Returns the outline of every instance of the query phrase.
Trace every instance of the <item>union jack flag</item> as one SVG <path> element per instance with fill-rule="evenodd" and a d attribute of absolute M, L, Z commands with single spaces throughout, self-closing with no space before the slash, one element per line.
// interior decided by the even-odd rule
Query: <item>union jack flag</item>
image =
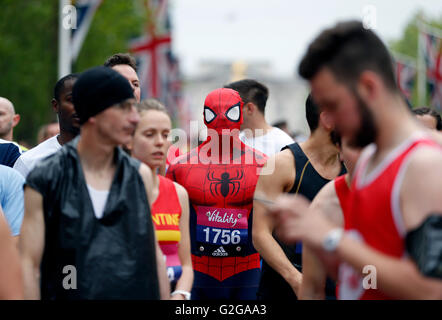
<path fill-rule="evenodd" d="M 131 42 L 130 46 L 130 50 L 137 60 L 139 67 L 139 75 L 141 84 L 142 98 L 155 98 L 162 102 L 167 108 L 175 122 L 181 122 L 181 113 L 183 112 L 182 85 L 178 58 L 173 54 L 172 47 L 171 26 L 167 0 L 146 0 L 145 5 L 147 16 L 147 23 L 145 35 Z"/>
<path fill-rule="evenodd" d="M 425 40 L 424 53 L 426 67 L 426 71 L 427 85 L 429 87 L 430 97 L 430 102 L 431 106 L 440 112 L 442 111 L 442 57 L 442 38 L 432 34 L 428 33 L 423 34 Z"/>
<path fill-rule="evenodd" d="M 416 80 L 417 71 L 416 64 L 411 61 L 403 59 L 396 57 L 395 60 L 395 67 L 396 79 L 398 86 L 407 99 L 411 101 L 411 96 L 413 87 Z"/>

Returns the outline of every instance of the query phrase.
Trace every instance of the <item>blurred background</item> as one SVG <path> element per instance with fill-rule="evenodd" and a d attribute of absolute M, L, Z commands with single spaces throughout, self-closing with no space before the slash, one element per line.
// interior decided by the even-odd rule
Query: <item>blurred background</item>
<path fill-rule="evenodd" d="M 56 80 L 70 72 L 80 72 L 90 67 L 103 64 L 106 58 L 117 52 L 130 52 L 137 58 L 143 98 L 156 97 L 166 105 L 173 116 L 174 126 L 189 131 L 189 121 L 199 120 L 199 131 L 204 131 L 201 115 L 205 96 L 212 90 L 235 80 L 246 78 L 256 79 L 269 87 L 270 95 L 266 110 L 267 122 L 272 123 L 284 120 L 295 137 L 309 134 L 305 119 L 304 104 L 309 86 L 297 76 L 297 67 L 310 41 L 324 28 L 344 19 L 358 19 L 378 34 L 391 50 L 399 85 L 412 107 L 428 106 L 440 111 L 442 100 L 442 66 L 441 62 L 442 22 L 442 0 L 365 1 L 361 0 L 311 0 L 307 2 L 287 0 L 227 0 L 219 1 L 197 0 L 19 0 L 0 0 L 0 96 L 10 99 L 21 119 L 14 129 L 14 140 L 32 148 L 37 142 L 37 132 L 41 126 L 56 120 L 50 104 Z"/>

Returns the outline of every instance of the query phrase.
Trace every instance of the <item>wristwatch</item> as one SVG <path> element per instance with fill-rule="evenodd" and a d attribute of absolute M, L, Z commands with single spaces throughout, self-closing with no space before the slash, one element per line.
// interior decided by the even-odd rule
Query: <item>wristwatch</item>
<path fill-rule="evenodd" d="M 329 231 L 323 241 L 322 244 L 323 249 L 328 252 L 332 252 L 335 251 L 343 235 L 343 229 L 341 228 L 336 228 Z"/>
<path fill-rule="evenodd" d="M 185 300 L 190 300 L 191 296 L 191 293 L 187 291 L 181 290 L 176 290 L 170 294 L 172 295 L 170 296 L 174 296 L 180 294 L 184 296 Z"/>

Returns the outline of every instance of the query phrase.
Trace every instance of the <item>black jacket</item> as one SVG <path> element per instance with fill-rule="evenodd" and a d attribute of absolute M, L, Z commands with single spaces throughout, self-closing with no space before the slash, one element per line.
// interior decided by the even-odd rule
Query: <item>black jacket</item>
<path fill-rule="evenodd" d="M 144 184 L 138 171 L 140 163 L 126 154 L 119 148 L 115 148 L 115 158 L 116 170 L 102 218 L 98 220 L 95 216 L 78 154 L 76 149 L 78 137 L 53 155 L 41 161 L 27 177 L 27 185 L 41 193 L 44 199 L 45 245 L 41 268 L 41 285 L 42 299 L 159 299 L 159 288 L 155 256 L 154 231 Z"/>

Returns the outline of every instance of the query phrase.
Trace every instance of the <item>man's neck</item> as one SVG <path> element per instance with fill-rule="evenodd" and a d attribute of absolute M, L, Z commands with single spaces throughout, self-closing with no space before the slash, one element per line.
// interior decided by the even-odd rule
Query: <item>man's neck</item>
<path fill-rule="evenodd" d="M 13 141 L 13 134 L 12 129 L 10 132 L 5 134 L 6 135 L 0 136 L 0 140 L 1 139 L 8 141 Z"/>
<path fill-rule="evenodd" d="M 333 144 L 330 138 L 330 133 L 320 128 L 318 128 L 306 141 L 300 144 L 301 149 L 307 154 L 310 159 L 324 166 L 331 165 L 339 161 L 339 156 L 338 158 L 339 151 L 336 145 Z"/>
<path fill-rule="evenodd" d="M 401 97 L 391 98 L 390 101 L 386 102 L 386 107 L 378 111 L 373 113 L 377 124 L 377 136 L 375 141 L 377 148 L 376 154 L 380 156 L 386 152 L 388 152 L 393 149 L 411 136 L 414 132 L 423 131 L 412 117 Z"/>
<path fill-rule="evenodd" d="M 75 138 L 75 135 L 69 132 L 62 130 L 61 130 L 59 135 L 58 135 L 57 139 L 61 146 L 69 142 Z"/>
<path fill-rule="evenodd" d="M 83 131 L 78 142 L 77 149 L 81 162 L 85 171 L 100 171 L 102 172 L 110 169 L 114 166 L 113 161 L 114 154 L 115 150 L 115 146 L 104 143 L 100 141 L 96 136 Z"/>

